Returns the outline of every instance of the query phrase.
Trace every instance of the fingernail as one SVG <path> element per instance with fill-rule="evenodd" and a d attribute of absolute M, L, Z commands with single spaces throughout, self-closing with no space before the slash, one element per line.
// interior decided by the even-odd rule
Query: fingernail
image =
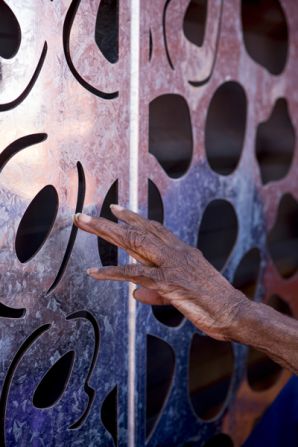
<path fill-rule="evenodd" d="M 92 219 L 91 217 L 85 214 L 81 213 L 77 213 L 75 216 L 75 220 L 76 219 L 80 222 L 88 224 Z"/>
<path fill-rule="evenodd" d="M 88 269 L 87 270 L 87 274 L 93 276 L 91 275 L 97 272 L 97 269 L 95 268 L 90 268 Z"/>
<path fill-rule="evenodd" d="M 117 204 L 112 204 L 111 203 L 110 208 L 116 210 L 114 211 L 118 211 L 120 212 L 124 210 L 124 207 L 121 206 Z"/>

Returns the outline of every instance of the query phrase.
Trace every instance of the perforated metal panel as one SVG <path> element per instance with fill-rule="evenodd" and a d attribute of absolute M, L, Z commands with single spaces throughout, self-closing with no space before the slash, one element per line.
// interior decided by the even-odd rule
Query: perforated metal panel
<path fill-rule="evenodd" d="M 260 384 L 265 370 L 254 369 L 260 359 L 245 346 L 214 341 L 203 335 L 172 308 L 158 309 L 130 302 L 128 285 L 93 281 L 84 273 L 88 267 L 126 261 L 126 255 L 72 227 L 72 214 L 80 211 L 109 217 L 108 204 L 117 201 L 125 206 L 136 205 L 143 215 L 159 220 L 190 245 L 197 245 L 217 268 L 252 300 L 278 303 L 281 298 L 288 304 L 287 312 L 297 316 L 297 230 L 288 223 L 297 220 L 297 152 L 298 98 L 297 94 L 298 12 L 292 0 L 258 2 L 185 0 L 128 1 L 104 0 L 9 0 L 0 2 L 0 118 L 1 122 L 0 185 L 0 291 L 0 446 L 163 446 L 202 445 L 217 432 L 225 432 L 237 446 L 242 444 L 257 419 L 290 376 L 270 366 L 266 385 Z M 140 46 L 139 62 L 135 50 Z"/>

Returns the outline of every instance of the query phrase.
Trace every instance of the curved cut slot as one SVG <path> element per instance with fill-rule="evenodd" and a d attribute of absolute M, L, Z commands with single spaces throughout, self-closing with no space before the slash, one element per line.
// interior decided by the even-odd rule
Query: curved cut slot
<path fill-rule="evenodd" d="M 74 351 L 69 351 L 58 360 L 50 369 L 43 378 L 37 387 L 34 393 L 33 398 L 33 403 L 35 407 L 43 409 L 48 408 L 56 404 L 63 394 L 68 384 L 69 380 L 73 367 L 75 356 Z"/>
<path fill-rule="evenodd" d="M 241 15 L 243 31 L 243 38 L 247 53 L 257 63 L 263 66 L 271 73 L 275 75 L 281 74 L 285 67 L 287 60 L 289 40 L 286 16 L 279 0 L 242 0 L 241 7 Z"/>
<path fill-rule="evenodd" d="M 102 238 L 98 237 L 98 249 L 100 258 L 103 266 L 107 266 L 112 265 L 116 266 L 118 262 L 118 250 L 116 246 L 106 241 Z M 112 185 L 109 190 L 103 202 L 100 214 L 100 216 L 110 220 L 114 222 L 118 221 L 111 211 L 109 205 L 118 203 L 118 179 Z"/>
<path fill-rule="evenodd" d="M 233 372 L 234 360 L 233 352 L 231 343 L 215 340 L 205 336 L 201 336 L 194 334 L 191 345 L 189 361 L 189 393 L 192 406 L 198 417 L 204 420 L 209 420 L 218 416 L 224 406 L 228 393 Z"/>
<path fill-rule="evenodd" d="M 233 441 L 232 440 L 228 435 L 221 433 L 219 433 L 211 438 L 205 443 L 203 447 L 233 447 L 234 445 Z"/>
<path fill-rule="evenodd" d="M 54 224 L 58 209 L 58 203 L 59 201 L 56 189 L 51 185 L 47 185 L 36 195 L 26 210 L 21 220 L 17 231 L 15 245 L 16 254 L 20 262 L 24 263 L 29 261 L 41 248 L 45 242 Z"/>
<path fill-rule="evenodd" d="M 267 241 L 269 251 L 275 265 L 281 276 L 285 278 L 288 278 L 295 274 L 298 268 L 298 204 L 291 194 L 285 194 L 282 198 L 279 205 L 276 221 L 268 236 Z"/>
<path fill-rule="evenodd" d="M 114 63 L 118 62 L 119 52 L 119 0 L 101 0 L 98 11 L 96 23 L 95 38 L 96 43 L 104 56 L 110 63 Z"/>
<path fill-rule="evenodd" d="M 168 396 L 172 381 L 175 367 L 175 354 L 171 346 L 161 339 L 148 334 L 147 339 L 147 371 L 146 394 L 146 437 L 148 438 L 152 432 L 157 421 L 161 413 Z"/>
<path fill-rule="evenodd" d="M 116 385 L 111 392 L 107 396 L 104 401 L 102 405 L 101 412 L 101 417 L 103 424 L 112 437 L 114 442 L 114 445 L 117 446 L 118 435 L 117 422 L 117 407 L 118 409 L 117 402 L 118 399 L 117 394 L 118 394 Z"/>
<path fill-rule="evenodd" d="M 183 28 L 184 33 L 187 39 L 195 45 L 202 46 L 203 44 L 205 34 L 207 15 L 208 4 L 207 0 L 191 0 L 189 4 L 184 17 Z"/>
<path fill-rule="evenodd" d="M 245 254 L 241 260 L 234 275 L 233 286 L 238 289 L 243 293 L 249 298 L 253 299 L 254 298 L 258 281 L 260 266 L 260 253 L 257 248 L 253 248 Z"/>
<path fill-rule="evenodd" d="M 155 156 L 168 175 L 173 178 L 179 178 L 185 174 L 189 167 L 192 159 L 193 149 L 193 141 L 190 112 L 186 101 L 182 96 L 175 94 L 166 94 L 158 97 L 151 102 L 149 108 L 149 152 Z"/>
<path fill-rule="evenodd" d="M 0 57 L 6 59 L 10 59 L 14 57 L 17 53 L 19 49 L 21 42 L 21 29 L 18 21 L 16 17 L 13 12 L 6 3 L 2 0 L 0 3 Z"/>
<path fill-rule="evenodd" d="M 201 250 L 206 259 L 218 270 L 221 270 L 224 266 L 233 248 L 236 241 L 238 230 L 238 220 L 234 209 L 231 203 L 222 199 L 216 199 L 209 203 L 206 209 L 205 209 L 199 231 L 197 247 Z"/>
<path fill-rule="evenodd" d="M 247 379 L 251 388 L 256 391 L 263 391 L 272 387 L 278 380 L 282 371 L 282 367 L 276 363 L 263 353 L 252 348 L 249 348 L 247 360 Z M 288 316 L 293 316 L 289 306 L 282 298 L 277 295 L 272 295 L 268 303 L 268 304 L 276 310 Z"/>
<path fill-rule="evenodd" d="M 265 184 L 271 181 L 275 181 L 285 177 L 289 170 L 292 162 L 295 148 L 295 131 L 288 111 L 287 102 L 284 98 L 280 98 L 276 102 L 269 118 L 266 122 L 260 123 L 257 130 L 256 139 L 256 154 L 261 173 L 262 181 Z"/>
<path fill-rule="evenodd" d="M 148 183 L 148 217 L 150 220 L 154 220 L 162 224 L 164 220 L 164 212 L 162 198 L 158 189 L 154 183 L 149 178 Z M 172 327 L 178 326 L 184 318 L 182 314 L 174 307 L 170 305 L 164 306 L 153 305 L 152 310 L 153 314 L 157 320 L 166 325 Z"/>
<path fill-rule="evenodd" d="M 6 318 L 17 319 L 22 318 L 24 317 L 26 313 L 26 309 L 22 308 L 16 309 L 18 308 L 12 308 L 7 306 L 0 302 L 0 319 L 1 317 Z"/>
<path fill-rule="evenodd" d="M 207 159 L 210 166 L 214 171 L 222 175 L 227 175 L 232 173 L 236 168 L 241 156 L 245 136 L 247 112 L 247 100 L 245 92 L 242 86 L 238 82 L 230 81 L 221 85 L 215 92 L 211 100 L 209 107 L 206 121 L 205 136 L 205 146 Z"/>

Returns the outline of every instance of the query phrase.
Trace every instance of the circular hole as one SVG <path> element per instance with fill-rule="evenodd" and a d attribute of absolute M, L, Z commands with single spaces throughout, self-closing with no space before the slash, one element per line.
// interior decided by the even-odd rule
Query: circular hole
<path fill-rule="evenodd" d="M 197 246 L 201 251 L 205 257 L 217 270 L 221 270 L 226 262 L 233 248 L 236 241 L 238 229 L 238 223 L 235 211 L 231 203 L 222 199 L 216 199 L 209 203 L 204 212 L 201 224 L 199 230 L 198 241 Z"/>
<path fill-rule="evenodd" d="M 289 40 L 287 23 L 284 11 L 279 0 L 242 0 L 241 5 L 241 15 L 243 31 L 243 38 L 246 50 L 251 58 L 257 63 L 263 66 L 272 74 L 277 75 L 281 73 L 284 69 L 287 59 Z"/>
<path fill-rule="evenodd" d="M 57 215 L 58 207 L 58 195 L 56 189 L 51 185 L 47 185 L 36 195 L 26 210 L 21 220 L 17 231 L 15 245 L 16 254 L 20 262 L 24 263 L 30 260 L 41 248 L 45 242 L 54 224 Z"/>
<path fill-rule="evenodd" d="M 228 342 L 218 341 L 206 336 L 201 336 L 194 334 L 191 345 L 189 361 L 189 393 L 192 406 L 198 417 L 204 420 L 209 420 L 215 418 L 220 412 L 224 404 L 227 397 L 233 372 L 234 360 L 232 345 Z"/>
<path fill-rule="evenodd" d="M 149 152 L 155 156 L 168 175 L 173 178 L 178 178 L 185 174 L 189 167 L 191 162 L 193 150 L 193 142 L 191 121 L 190 112 L 186 101 L 182 96 L 175 94 L 166 94 L 158 97 L 151 102 L 149 108 Z"/>
<path fill-rule="evenodd" d="M 209 107 L 206 121 L 205 136 L 205 144 L 207 160 L 211 168 L 216 172 L 222 175 L 227 175 L 232 173 L 236 168 L 241 156 L 245 133 L 246 126 L 247 106 L 247 101 L 245 91 L 239 83 L 233 81 L 229 81 L 221 85 L 215 92 L 211 100 Z"/>

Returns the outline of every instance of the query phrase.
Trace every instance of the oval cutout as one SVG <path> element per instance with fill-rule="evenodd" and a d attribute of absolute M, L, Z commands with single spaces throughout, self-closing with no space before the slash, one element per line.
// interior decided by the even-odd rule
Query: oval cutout
<path fill-rule="evenodd" d="M 103 266 L 107 266 L 112 265 L 116 266 L 118 263 L 118 251 L 117 247 L 104 239 L 100 237 L 97 238 L 98 244 L 98 250 L 101 262 Z M 112 185 L 109 190 L 103 202 L 100 214 L 100 216 L 110 220 L 113 222 L 118 222 L 117 218 L 114 215 L 111 211 L 110 206 L 112 204 L 118 204 L 118 179 Z"/>
<path fill-rule="evenodd" d="M 172 381 L 175 367 L 175 354 L 173 348 L 167 343 L 161 339 L 151 335 L 147 335 L 147 363 L 146 386 L 146 439 L 150 436 L 161 413 L 168 396 Z"/>
<path fill-rule="evenodd" d="M 204 40 L 206 25 L 208 4 L 207 0 L 191 0 L 186 11 L 184 18 L 183 25 L 183 29 L 185 37 L 196 46 L 202 46 Z"/>
<path fill-rule="evenodd" d="M 233 248 L 236 241 L 238 230 L 238 220 L 234 208 L 231 203 L 223 199 L 216 199 L 209 203 L 204 212 L 199 230 L 198 241 L 197 246 L 201 251 L 205 257 L 217 270 L 221 270 L 225 264 Z"/>
<path fill-rule="evenodd" d="M 182 96 L 175 94 L 164 94 L 154 99 L 149 106 L 149 152 L 155 156 L 167 174 L 173 178 L 179 178 L 185 174 L 189 167 L 192 159 L 193 149 L 193 140 L 190 111 L 187 102 Z"/>
<path fill-rule="evenodd" d="M 18 21 L 15 15 L 8 5 L 2 0 L 0 4 L 0 57 L 6 59 L 10 59 L 14 57 L 17 53 L 19 49 L 21 42 L 21 29 Z"/>
<path fill-rule="evenodd" d="M 189 360 L 189 394 L 192 406 L 195 412 L 200 419 L 207 421 L 217 417 L 221 411 L 225 403 L 228 393 L 233 372 L 234 362 L 234 357 L 231 343 L 216 340 L 206 336 L 202 336 L 194 334 L 191 344 Z"/>
<path fill-rule="evenodd" d="M 242 258 L 236 270 L 233 281 L 233 286 L 245 294 L 248 298 L 253 299 L 255 295 L 256 289 L 258 282 L 259 273 L 260 269 L 260 254 L 259 249 L 255 248 L 251 248 Z"/>
<path fill-rule="evenodd" d="M 293 159 L 295 147 L 295 131 L 288 110 L 287 101 L 283 98 L 279 98 L 275 104 L 268 120 L 259 124 L 256 136 L 256 154 L 263 184 L 273 181 L 279 180 L 287 175 Z"/>
<path fill-rule="evenodd" d="M 263 391 L 272 387 L 278 380 L 282 371 L 282 367 L 263 353 L 251 347 L 249 349 L 247 360 L 247 380 L 251 388 L 255 391 Z M 277 295 L 272 295 L 267 304 L 287 316 L 293 316 L 289 306 L 282 298 Z"/>
<path fill-rule="evenodd" d="M 68 384 L 69 380 L 73 367 L 75 356 L 75 351 L 69 351 L 60 358 L 49 370 L 45 375 L 37 387 L 34 393 L 33 398 L 33 403 L 35 407 L 42 409 L 48 408 L 56 404 L 63 394 Z"/>
<path fill-rule="evenodd" d="M 104 56 L 109 62 L 114 64 L 118 61 L 119 55 L 119 0 L 101 0 L 99 5 L 96 22 L 95 35 L 95 40 L 98 47 Z"/>
<path fill-rule="evenodd" d="M 234 81 L 229 81 L 222 84 L 215 92 L 211 100 L 208 110 L 205 131 L 205 145 L 207 160 L 212 170 L 222 175 L 227 175 L 232 173 L 236 168 L 239 162 L 241 156 L 244 140 L 246 127 L 247 107 L 247 100 L 245 92 L 242 86 L 238 83 Z"/>
<path fill-rule="evenodd" d="M 241 5 L 241 14 L 244 44 L 247 52 L 254 61 L 264 67 L 271 73 L 275 75 L 281 74 L 284 69 L 287 60 L 289 41 L 287 22 L 285 14 L 281 4 L 279 0 L 242 0 Z"/>
<path fill-rule="evenodd" d="M 28 262 L 42 247 L 51 231 L 57 215 L 59 201 L 56 189 L 51 185 L 47 185 L 36 195 L 27 208 L 19 224 L 16 236 L 15 245 L 16 254 L 20 262 L 23 263 Z"/>
<path fill-rule="evenodd" d="M 292 276 L 297 272 L 298 266 L 298 204 L 291 194 L 285 194 L 282 198 L 280 202 L 275 223 L 267 238 L 268 249 L 275 265 L 280 275 L 285 278 L 288 278 Z"/>

